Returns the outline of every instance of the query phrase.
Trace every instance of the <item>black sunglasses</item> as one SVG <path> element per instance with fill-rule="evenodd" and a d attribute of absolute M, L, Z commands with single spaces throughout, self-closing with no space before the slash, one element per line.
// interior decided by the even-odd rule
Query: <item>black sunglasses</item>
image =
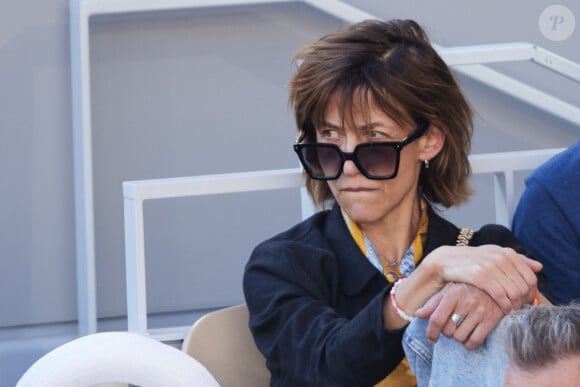
<path fill-rule="evenodd" d="M 429 122 L 425 122 L 403 140 L 398 142 L 372 142 L 362 143 L 356 146 L 353 152 L 343 152 L 337 145 L 325 143 L 297 143 L 293 146 L 305 170 L 311 178 L 318 180 L 334 180 L 339 178 L 343 171 L 344 163 L 348 160 L 352 160 L 360 172 L 367 178 L 377 180 L 384 180 L 396 178 L 398 172 L 401 150 L 406 146 L 422 136 L 429 126 Z"/>

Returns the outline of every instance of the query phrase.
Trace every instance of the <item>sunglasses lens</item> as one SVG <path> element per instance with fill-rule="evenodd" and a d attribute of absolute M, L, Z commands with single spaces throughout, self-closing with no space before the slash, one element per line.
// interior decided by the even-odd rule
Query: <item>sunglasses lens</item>
<path fill-rule="evenodd" d="M 355 149 L 353 157 L 343 152 L 336 146 L 331 144 L 315 143 L 297 144 L 295 148 L 306 171 L 312 178 L 317 179 L 329 180 L 338 178 L 340 173 L 342 172 L 343 156 L 348 160 L 353 160 L 361 172 L 369 178 L 384 179 L 390 179 L 395 177 L 396 173 L 398 158 L 398 150 L 396 145 L 387 143 L 367 143 L 358 145 Z"/>
<path fill-rule="evenodd" d="M 384 144 L 377 144 L 369 143 L 369 144 L 358 149 L 357 155 L 359 163 L 365 170 L 368 175 L 374 177 L 390 177 L 395 173 L 397 158 L 397 151 L 395 147 Z"/>
<path fill-rule="evenodd" d="M 338 174 L 341 164 L 341 157 L 336 147 L 318 144 L 308 145 L 310 146 L 305 146 L 300 149 L 301 159 L 307 172 L 314 178 L 335 178 Z"/>

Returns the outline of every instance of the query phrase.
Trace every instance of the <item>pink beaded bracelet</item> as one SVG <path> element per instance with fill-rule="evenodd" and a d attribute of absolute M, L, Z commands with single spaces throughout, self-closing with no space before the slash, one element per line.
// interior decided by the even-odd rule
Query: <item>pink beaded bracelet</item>
<path fill-rule="evenodd" d="M 395 299 L 396 291 L 396 290 L 398 286 L 405 278 L 401 278 L 396 281 L 391 290 L 390 295 L 392 302 L 394 308 L 397 313 L 403 320 L 411 322 L 414 318 L 413 316 L 410 316 L 403 311 L 397 304 Z"/>

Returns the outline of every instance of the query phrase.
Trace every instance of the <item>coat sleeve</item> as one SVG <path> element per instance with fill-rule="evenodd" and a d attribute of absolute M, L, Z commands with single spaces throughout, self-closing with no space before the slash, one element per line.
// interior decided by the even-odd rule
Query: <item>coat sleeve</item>
<path fill-rule="evenodd" d="M 341 299 L 337 269 L 333 261 L 334 257 L 325 250 L 290 241 L 264 242 L 255 249 L 246 267 L 243 284 L 246 301 L 250 312 L 250 327 L 258 347 L 267 359 L 267 365 L 272 374 L 273 385 L 336 386 L 369 386 L 375 384 L 391 372 L 404 357 L 401 343 L 403 330 L 388 331 L 383 328 L 382 305 L 390 287 L 386 287 L 350 318 L 338 314 L 333 306 Z"/>

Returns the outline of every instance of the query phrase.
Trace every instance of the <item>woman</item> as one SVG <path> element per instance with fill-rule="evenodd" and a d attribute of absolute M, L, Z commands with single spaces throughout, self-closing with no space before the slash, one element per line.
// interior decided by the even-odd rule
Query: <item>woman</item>
<path fill-rule="evenodd" d="M 378 384 L 404 386 L 416 383 L 405 362 L 401 342 L 404 329 L 413 316 L 430 317 L 426 335 L 433 342 L 442 333 L 464 343 L 466 348 L 477 348 L 505 314 L 534 300 L 539 263 L 525 257 L 525 252 L 507 229 L 496 225 L 485 226 L 473 235 L 468 246 L 456 247 L 458 239 L 466 241 L 472 236 L 436 215 L 433 205 L 451 206 L 461 203 L 470 195 L 467 183 L 470 172 L 468 157 L 472 127 L 472 112 L 448 68 L 430 44 L 424 32 L 415 22 L 396 20 L 386 22 L 375 20 L 358 23 L 304 47 L 294 59 L 300 64 L 291 82 L 290 98 L 298 128 L 298 142 L 293 146 L 305 169 L 306 186 L 315 204 L 333 206 L 256 247 L 248 263 L 244 277 L 244 291 L 250 314 L 250 328 L 272 374 L 272 386 L 368 386 Z"/>

